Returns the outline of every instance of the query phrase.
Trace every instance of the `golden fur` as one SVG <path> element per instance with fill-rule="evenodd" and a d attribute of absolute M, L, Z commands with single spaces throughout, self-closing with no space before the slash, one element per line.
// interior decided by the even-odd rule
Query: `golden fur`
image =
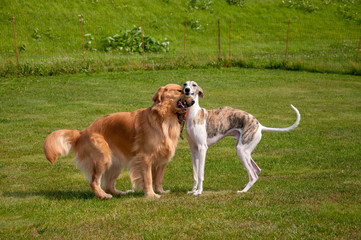
<path fill-rule="evenodd" d="M 46 139 L 44 145 L 44 152 L 48 160 L 53 164 L 59 155 L 67 155 L 71 150 L 75 150 L 75 159 L 78 167 L 83 170 L 90 180 L 90 185 L 96 196 L 102 199 L 112 198 L 112 194 L 118 194 L 122 193 L 115 188 L 116 179 L 124 168 L 129 168 L 133 188 L 143 189 L 146 196 L 153 197 L 160 197 L 154 192 L 165 193 L 162 186 L 165 167 L 174 155 L 177 145 L 181 127 L 178 118 L 178 114 L 184 114 L 185 110 L 176 103 L 185 96 L 181 93 L 182 88 L 174 83 L 159 88 L 157 92 L 153 97 L 154 104 L 150 107 L 132 112 L 120 112 L 107 115 L 95 121 L 83 131 L 73 130 L 60 130 L 52 132 Z M 104 190 L 99 186 L 102 181 Z"/>

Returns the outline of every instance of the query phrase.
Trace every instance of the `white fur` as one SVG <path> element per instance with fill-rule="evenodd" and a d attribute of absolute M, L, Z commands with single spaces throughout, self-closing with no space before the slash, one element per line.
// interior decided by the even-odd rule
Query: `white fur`
<path fill-rule="evenodd" d="M 65 156 L 69 154 L 69 153 L 72 149 L 72 146 L 68 138 L 69 137 L 64 136 L 64 134 L 61 134 L 59 137 L 59 142 L 57 146 L 57 151 L 59 151 L 61 156 Z"/>
<path fill-rule="evenodd" d="M 199 111 L 204 110 L 206 113 L 206 109 L 199 107 L 199 96 L 203 97 L 203 90 L 193 81 L 187 81 L 184 85 L 183 90 L 187 96 L 191 96 L 195 102 L 193 106 L 188 109 L 186 120 L 186 136 L 191 149 L 193 168 L 193 179 L 194 181 L 192 190 L 188 192 L 197 195 L 202 194 L 203 190 L 204 173 L 206 153 L 209 146 L 210 146 L 227 136 L 233 136 L 237 141 L 236 146 L 237 154 L 243 165 L 246 169 L 249 177 L 249 181 L 241 191 L 237 191 L 237 193 L 243 193 L 248 191 L 254 184 L 258 180 L 258 176 L 261 170 L 251 157 L 252 152 L 260 141 L 262 136 L 262 131 L 271 132 L 287 132 L 293 130 L 298 126 L 301 117 L 299 111 L 292 105 L 291 105 L 297 114 L 297 120 L 293 125 L 287 128 L 267 128 L 258 123 L 259 125 L 258 129 L 249 143 L 244 144 L 241 142 L 243 129 L 232 129 L 225 134 L 218 133 L 217 135 L 211 138 L 207 138 L 206 121 L 202 124 L 195 124 L 195 119 Z"/>

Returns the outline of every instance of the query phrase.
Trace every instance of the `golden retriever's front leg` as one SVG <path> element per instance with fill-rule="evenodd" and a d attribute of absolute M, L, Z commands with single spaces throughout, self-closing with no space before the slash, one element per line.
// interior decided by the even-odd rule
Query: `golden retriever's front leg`
<path fill-rule="evenodd" d="M 166 190 L 166 191 L 163 189 L 162 184 L 164 176 L 164 172 L 166 165 L 167 164 L 164 164 L 155 169 L 154 173 L 153 171 L 154 177 L 153 175 L 154 179 L 155 191 L 158 193 L 164 194 L 165 193 L 169 193 L 170 191 L 171 190 Z"/>
<path fill-rule="evenodd" d="M 146 197 L 155 197 L 160 198 L 160 195 L 156 194 L 153 189 L 152 167 L 150 162 L 146 163 L 143 169 L 144 187 L 144 192 Z"/>

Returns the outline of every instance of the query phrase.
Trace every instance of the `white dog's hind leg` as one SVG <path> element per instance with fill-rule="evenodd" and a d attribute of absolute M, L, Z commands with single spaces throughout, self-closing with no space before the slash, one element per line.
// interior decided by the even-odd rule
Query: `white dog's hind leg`
<path fill-rule="evenodd" d="M 244 146 L 240 145 L 237 145 L 237 154 L 242 163 L 246 169 L 249 177 L 249 182 L 247 183 L 242 191 L 237 191 L 237 193 L 243 193 L 248 191 L 258 179 L 258 176 L 255 171 L 251 162 L 251 157 L 249 152 L 245 151 Z"/>
<path fill-rule="evenodd" d="M 259 174 L 261 171 L 261 170 L 257 164 L 256 164 L 252 158 L 253 157 L 250 157 L 251 163 L 256 174 L 259 175 Z"/>
<path fill-rule="evenodd" d="M 198 195 L 202 194 L 203 190 L 204 172 L 205 166 L 205 162 L 206 154 L 208 147 L 205 145 L 201 145 L 203 146 L 198 146 L 199 156 L 198 176 L 198 188 L 196 192 L 194 192 L 194 195 Z"/>

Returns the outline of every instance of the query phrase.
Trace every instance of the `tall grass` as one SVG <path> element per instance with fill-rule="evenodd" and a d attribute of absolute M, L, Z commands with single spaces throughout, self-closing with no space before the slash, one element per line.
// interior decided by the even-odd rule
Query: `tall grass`
<path fill-rule="evenodd" d="M 170 39 L 170 52 L 163 54 L 146 53 L 146 61 L 149 67 L 166 64 L 170 68 L 177 68 L 185 64 L 201 68 L 210 64 L 218 59 L 217 30 L 217 19 L 221 21 L 221 37 L 222 55 L 224 59 L 228 57 L 229 29 L 229 21 L 232 20 L 232 57 L 234 62 L 243 62 L 247 65 L 259 68 L 286 68 L 308 70 L 322 72 L 357 73 L 354 69 L 357 47 L 360 33 L 357 19 L 346 17 L 345 12 L 353 13 L 358 11 L 358 6 L 344 1 L 312 1 L 311 5 L 317 7 L 313 12 L 298 6 L 302 1 L 286 1 L 295 3 L 291 6 L 281 1 L 243 1 L 243 4 L 230 5 L 225 1 L 192 1 L 188 0 L 176 1 L 169 0 L 143 1 L 84 1 L 80 2 L 32 0 L 28 1 L 5 1 L 0 11 L 1 36 L 0 45 L 0 76 L 16 75 L 18 71 L 16 64 L 11 16 L 15 16 L 16 29 L 19 48 L 23 49 L 20 53 L 20 75 L 49 75 L 82 71 L 82 51 L 79 15 L 85 19 L 84 31 L 94 37 L 91 48 L 86 51 L 87 71 L 93 72 L 108 71 L 117 71 L 138 68 L 142 61 L 142 56 L 138 54 L 125 54 L 121 52 L 103 52 L 100 45 L 102 37 L 113 36 L 121 30 L 130 29 L 135 25 L 139 26 L 141 17 L 143 20 L 145 33 L 158 39 Z M 288 19 L 291 20 L 288 65 L 283 66 Z M 188 20 L 186 59 L 183 59 L 184 33 L 184 21 Z M 345 4 L 350 7 L 340 9 Z"/>

